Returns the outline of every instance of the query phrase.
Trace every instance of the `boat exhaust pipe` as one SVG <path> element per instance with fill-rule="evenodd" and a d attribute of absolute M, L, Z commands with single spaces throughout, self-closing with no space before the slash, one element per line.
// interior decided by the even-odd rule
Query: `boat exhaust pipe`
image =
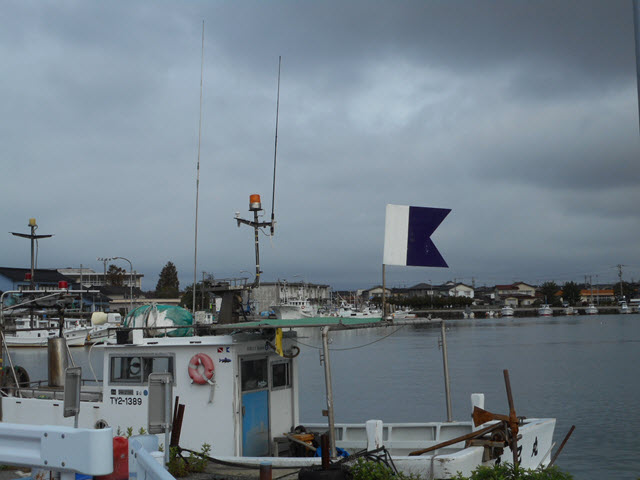
<path fill-rule="evenodd" d="M 48 385 L 51 387 L 64 387 L 65 374 L 65 370 L 68 366 L 68 361 L 66 339 L 61 337 L 48 338 Z"/>

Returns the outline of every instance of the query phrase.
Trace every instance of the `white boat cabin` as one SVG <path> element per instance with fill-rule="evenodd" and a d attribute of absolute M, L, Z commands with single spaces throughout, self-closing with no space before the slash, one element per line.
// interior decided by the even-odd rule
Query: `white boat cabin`
<path fill-rule="evenodd" d="M 173 394 L 185 408 L 180 446 L 198 451 L 206 443 L 212 446 L 212 454 L 219 456 L 266 456 L 274 454 L 272 438 L 281 436 L 298 424 L 296 372 L 296 360 L 278 356 L 261 334 L 241 333 L 233 335 L 169 338 L 146 338 L 136 335 L 133 343 L 103 346 L 103 385 L 86 385 L 82 387 L 79 426 L 89 428 L 113 427 L 114 432 L 124 435 L 128 432 L 138 433 L 148 425 L 148 378 L 150 373 L 169 372 L 173 374 Z M 30 424 L 73 425 L 75 419 L 63 417 L 63 392 L 59 387 L 21 388 L 21 395 L 1 398 L 1 421 Z M 285 351 L 290 347 L 291 339 L 286 332 L 282 343 Z M 84 371 L 83 378 L 87 378 L 90 372 Z"/>

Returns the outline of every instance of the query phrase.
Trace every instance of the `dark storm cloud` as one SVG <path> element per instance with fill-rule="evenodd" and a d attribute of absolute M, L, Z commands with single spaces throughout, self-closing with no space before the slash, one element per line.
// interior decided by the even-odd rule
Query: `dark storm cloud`
<path fill-rule="evenodd" d="M 93 265 L 97 256 L 124 255 L 147 277 L 145 288 L 152 288 L 167 259 L 177 264 L 183 286 L 192 281 L 196 157 L 197 153 L 201 25 L 206 20 L 198 269 L 229 276 L 254 267 L 251 231 L 234 227 L 233 212 L 247 216 L 248 194 L 260 192 L 269 215 L 278 54 L 283 56 L 276 207 L 278 225 L 276 238 L 263 242 L 262 262 L 267 280 L 301 275 L 307 280 L 356 287 L 379 283 L 385 204 L 390 203 L 454 208 L 434 239 L 452 268 L 448 270 L 390 269 L 390 282 L 483 278 L 496 282 L 544 278 L 545 272 L 583 272 L 621 262 L 640 266 L 633 244 L 639 233 L 634 211 L 639 199 L 637 113 L 631 8 L 628 1 L 450 2 L 279 2 L 87 2 L 15 3 L 4 9 L 0 33 L 3 74 L 0 78 L 5 114 L 0 119 L 3 166 L 4 223 L 17 231 L 29 216 L 37 216 L 42 229 L 57 235 L 43 247 L 42 259 L 49 266 Z M 24 244 L 4 238 L 5 264 L 24 256 Z"/>

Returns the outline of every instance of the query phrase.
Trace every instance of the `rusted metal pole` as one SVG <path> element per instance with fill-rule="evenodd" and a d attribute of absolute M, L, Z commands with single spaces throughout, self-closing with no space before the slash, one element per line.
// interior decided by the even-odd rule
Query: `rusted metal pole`
<path fill-rule="evenodd" d="M 321 435 L 320 443 L 321 441 L 321 449 L 322 469 L 327 470 L 330 465 L 330 454 L 329 456 L 330 443 L 329 436 L 325 433 Z"/>
<path fill-rule="evenodd" d="M 447 413 L 447 421 L 452 423 L 452 408 L 450 390 L 450 384 L 448 364 L 448 360 L 446 338 L 446 330 L 445 323 L 446 322 L 442 321 L 441 326 L 441 335 L 443 358 L 444 377 L 445 385 L 445 390 Z"/>
<path fill-rule="evenodd" d="M 185 406 L 184 404 L 176 404 L 174 411 L 173 424 L 171 433 L 171 437 L 170 446 L 175 447 L 179 446 L 182 425 L 184 416 Z M 176 397 L 176 401 L 179 399 Z"/>
<path fill-rule="evenodd" d="M 336 448 L 335 439 L 334 420 L 333 399 L 331 374 L 328 337 L 329 327 L 325 325 L 322 329 L 323 351 L 325 378 L 326 390 L 327 412 L 329 431 L 330 449 L 331 457 L 336 458 Z"/>
<path fill-rule="evenodd" d="M 271 462 L 262 462 L 260 465 L 259 475 L 259 479 L 262 480 L 272 480 L 272 466 Z"/>
<path fill-rule="evenodd" d="M 516 468 L 518 465 L 517 437 L 518 433 L 518 422 L 515 411 L 508 370 L 503 371 L 509 408 L 509 423 L 511 435 L 510 448 L 511 446 L 513 457 L 513 463 Z"/>
<path fill-rule="evenodd" d="M 436 450 L 464 441 L 476 438 L 493 431 L 498 429 L 502 427 L 503 423 L 496 423 L 482 429 L 474 431 L 468 434 L 463 435 L 440 443 L 427 448 L 415 451 L 409 453 L 409 456 L 416 456 Z"/>
<path fill-rule="evenodd" d="M 572 425 L 570 429 L 565 437 L 562 442 L 560 446 L 552 458 L 548 466 L 549 467 L 551 467 L 555 462 L 567 442 L 575 429 L 575 425 Z"/>

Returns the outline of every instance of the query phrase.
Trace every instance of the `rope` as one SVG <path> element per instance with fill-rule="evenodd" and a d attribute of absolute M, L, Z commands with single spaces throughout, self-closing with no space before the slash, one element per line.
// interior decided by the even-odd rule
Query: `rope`
<path fill-rule="evenodd" d="M 402 325 L 392 332 L 385 336 L 381 338 L 375 340 L 366 344 L 361 345 L 352 347 L 340 348 L 330 348 L 329 351 L 344 351 L 353 350 L 369 346 L 386 339 L 405 327 L 407 325 Z M 303 346 L 319 350 L 323 348 L 322 347 L 306 344 L 297 340 L 295 342 Z"/>

